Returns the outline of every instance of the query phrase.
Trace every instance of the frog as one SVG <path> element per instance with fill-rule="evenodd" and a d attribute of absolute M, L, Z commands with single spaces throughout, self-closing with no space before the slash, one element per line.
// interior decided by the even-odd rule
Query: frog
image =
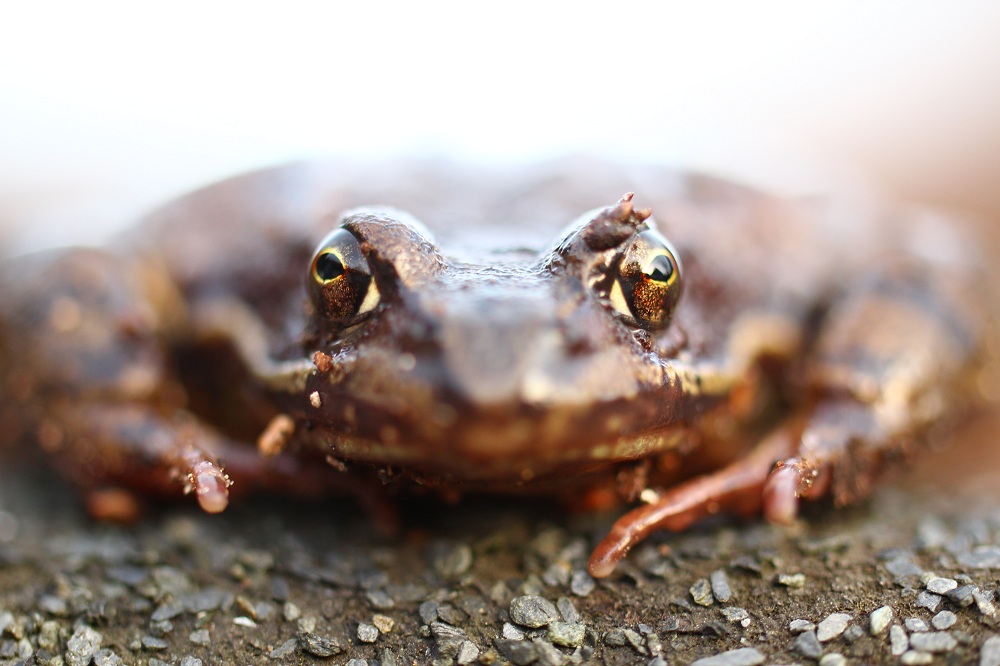
<path fill-rule="evenodd" d="M 801 502 L 824 498 L 841 507 L 869 496 L 890 464 L 960 421 L 991 392 L 984 374 L 997 368 L 995 325 L 974 244 L 943 217 L 917 209 L 776 196 L 722 178 L 657 166 L 623 166 L 577 158 L 522 167 L 474 166 L 437 160 L 374 164 L 321 161 L 260 170 L 205 187 L 163 206 L 107 246 L 62 248 L 5 262 L 0 281 L 0 421 L 8 447 L 27 442 L 84 492 L 91 514 L 107 520 L 133 520 L 143 497 L 195 497 L 202 510 L 219 514 L 238 496 L 258 491 L 307 497 L 350 496 L 391 522 L 391 498 L 419 492 L 450 501 L 471 493 L 550 498 L 576 510 L 608 510 L 630 505 L 593 549 L 588 569 L 595 578 L 609 576 L 634 546 L 659 531 L 681 531 L 715 514 L 759 516 L 779 525 L 797 521 Z"/>

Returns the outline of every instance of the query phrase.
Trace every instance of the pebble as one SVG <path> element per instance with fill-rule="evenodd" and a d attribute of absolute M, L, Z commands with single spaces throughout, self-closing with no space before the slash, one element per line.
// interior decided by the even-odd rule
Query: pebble
<path fill-rule="evenodd" d="M 957 616 L 953 612 L 946 610 L 940 612 L 932 618 L 931 624 L 938 630 L 943 630 L 951 628 L 957 621 Z"/>
<path fill-rule="evenodd" d="M 846 659 L 841 653 L 830 653 L 823 656 L 819 661 L 819 666 L 844 666 L 848 663 Z"/>
<path fill-rule="evenodd" d="M 926 632 L 930 631 L 930 628 L 926 621 L 921 618 L 912 617 L 906 619 L 904 622 L 906 629 L 911 632 Z"/>
<path fill-rule="evenodd" d="M 432 549 L 432 565 L 437 573 L 444 578 L 456 578 L 468 572 L 473 563 L 473 551 L 467 544 L 461 543 L 457 544 L 437 543 Z"/>
<path fill-rule="evenodd" d="M 145 650 L 155 651 L 164 650 L 170 647 L 166 640 L 150 635 L 146 635 L 141 638 L 141 645 Z"/>
<path fill-rule="evenodd" d="M 497 650 L 504 658 L 517 666 L 526 666 L 537 662 L 539 658 L 539 652 L 534 641 L 500 640 L 496 642 Z"/>
<path fill-rule="evenodd" d="M 698 579 L 689 589 L 693 601 L 697 604 L 703 606 L 711 606 L 714 602 L 713 592 L 709 580 L 705 579 Z"/>
<path fill-rule="evenodd" d="M 937 632 L 916 633 L 910 636 L 910 646 L 914 649 L 932 653 L 945 652 L 952 650 L 957 646 L 957 640 L 948 632 L 943 631 Z"/>
<path fill-rule="evenodd" d="M 372 624 L 383 634 L 391 632 L 395 625 L 395 620 L 388 616 L 380 614 L 375 614 L 372 619 Z"/>
<path fill-rule="evenodd" d="M 721 609 L 721 612 L 727 621 L 742 623 L 746 620 L 748 621 L 750 618 L 748 611 L 746 609 L 739 607 L 726 607 Z"/>
<path fill-rule="evenodd" d="M 474 663 L 478 659 L 480 652 L 479 648 L 475 644 L 468 640 L 464 640 L 460 645 L 455 658 L 456 662 L 461 666 L 467 666 Z"/>
<path fill-rule="evenodd" d="M 64 600 L 52 595 L 43 595 L 38 601 L 38 606 L 40 610 L 51 615 L 58 616 L 64 616 L 68 614 L 68 607 Z"/>
<path fill-rule="evenodd" d="M 792 633 L 800 633 L 815 630 L 816 626 L 814 623 L 804 619 L 795 619 L 790 622 L 789 629 Z"/>
<path fill-rule="evenodd" d="M 293 622 L 301 617 L 302 613 L 299 607 L 291 601 L 287 601 L 283 604 L 282 611 L 282 615 L 286 622 Z"/>
<path fill-rule="evenodd" d="M 520 629 L 508 622 L 504 622 L 502 629 L 501 634 L 504 639 L 511 640 L 525 640 L 525 633 Z"/>
<path fill-rule="evenodd" d="M 765 661 L 766 657 L 761 652 L 754 648 L 740 648 L 693 661 L 691 666 L 757 666 Z"/>
<path fill-rule="evenodd" d="M 1000 666 L 1000 636 L 991 636 L 984 641 L 980 653 L 980 659 L 979 666 Z"/>
<path fill-rule="evenodd" d="M 582 619 L 572 600 L 566 597 L 560 597 L 557 601 L 557 608 L 563 620 L 567 622 L 578 622 Z"/>
<path fill-rule="evenodd" d="M 201 659 L 196 657 L 190 656 L 186 656 L 181 659 L 180 666 L 203 666 L 203 663 Z"/>
<path fill-rule="evenodd" d="M 886 562 L 885 566 L 888 572 L 895 577 L 899 578 L 911 575 L 919 575 L 923 573 L 923 570 L 907 556 L 903 555 L 894 558 Z"/>
<path fill-rule="evenodd" d="M 886 631 L 893 617 L 893 609 L 888 606 L 884 606 L 877 609 L 870 614 L 870 632 L 872 636 L 876 636 L 880 635 Z"/>
<path fill-rule="evenodd" d="M 556 621 L 549 624 L 547 635 L 547 639 L 555 645 L 565 647 L 577 647 L 583 644 L 585 636 L 585 625 L 578 623 L 573 623 L 560 621 Z"/>
<path fill-rule="evenodd" d="M 909 647 L 909 639 L 905 630 L 898 625 L 892 625 L 889 630 L 890 646 L 890 651 L 893 656 L 899 656 L 906 652 Z"/>
<path fill-rule="evenodd" d="M 211 641 L 210 635 L 208 629 L 199 629 L 191 632 L 189 635 L 189 641 L 195 644 L 205 646 L 209 645 Z"/>
<path fill-rule="evenodd" d="M 942 595 L 955 589 L 958 587 L 958 583 L 952 578 L 934 577 L 927 581 L 925 585 L 927 590 L 935 594 Z"/>
<path fill-rule="evenodd" d="M 973 593 L 973 599 L 978 609 L 983 615 L 992 616 L 996 615 L 997 611 L 994 602 L 994 593 L 991 591 L 982 591 Z"/>
<path fill-rule="evenodd" d="M 293 638 L 287 640 L 279 646 L 270 651 L 269 656 L 272 659 L 280 659 L 292 655 L 298 647 L 298 640 Z"/>
<path fill-rule="evenodd" d="M 775 582 L 779 585 L 793 589 L 799 589 L 804 587 L 806 583 L 806 576 L 800 572 L 795 574 L 778 574 L 775 579 Z"/>
<path fill-rule="evenodd" d="M 66 663 L 70 666 L 87 666 L 91 661 L 95 653 L 100 649 L 103 639 L 100 633 L 88 626 L 84 625 L 76 629 L 67 642 L 65 657 Z"/>
<path fill-rule="evenodd" d="M 970 584 L 965 584 L 945 594 L 951 602 L 960 607 L 964 608 L 972 605 L 974 602 L 973 595 L 980 590 L 976 585 Z"/>
<path fill-rule="evenodd" d="M 812 659 L 818 659 L 822 653 L 822 646 L 817 637 L 815 631 L 810 630 L 802 633 L 793 641 L 793 648 L 805 657 Z"/>
<path fill-rule="evenodd" d="M 554 604 L 542 597 L 533 595 L 525 595 L 512 599 L 509 610 L 511 619 L 517 624 L 531 628 L 541 628 L 559 619 L 559 613 Z"/>
<path fill-rule="evenodd" d="M 852 618 L 851 615 L 844 613 L 833 613 L 819 623 L 816 632 L 817 638 L 821 643 L 826 642 L 841 635 L 847 627 Z"/>
<path fill-rule="evenodd" d="M 570 591 L 575 595 L 581 597 L 585 597 L 590 595 L 596 587 L 596 581 L 585 571 L 579 570 L 573 572 L 570 579 Z"/>
<path fill-rule="evenodd" d="M 934 659 L 933 655 L 927 652 L 916 650 L 911 650 L 904 653 L 900 658 L 900 663 L 904 664 L 904 666 L 920 666 L 933 663 Z"/>
<path fill-rule="evenodd" d="M 732 590 L 726 574 L 724 570 L 720 569 L 713 572 L 710 576 L 710 580 L 713 594 L 716 600 L 723 603 L 729 602 L 732 598 Z"/>
<path fill-rule="evenodd" d="M 359 641 L 368 644 L 376 642 L 379 636 L 379 629 L 373 625 L 363 622 L 358 625 L 356 634 Z"/>
<path fill-rule="evenodd" d="M 343 652 L 344 648 L 340 643 L 331 637 L 326 637 L 310 632 L 301 632 L 298 636 L 299 643 L 304 651 L 318 657 L 329 657 Z"/>
<path fill-rule="evenodd" d="M 118 655 L 108 648 L 103 648 L 95 653 L 93 657 L 93 662 L 95 666 L 124 666 L 124 663 Z"/>
<path fill-rule="evenodd" d="M 418 613 L 425 624 L 429 624 L 438 619 L 438 612 L 439 604 L 434 601 L 427 601 L 420 604 L 418 608 Z"/>
<path fill-rule="evenodd" d="M 932 613 L 936 613 L 942 601 L 942 596 L 925 590 L 919 593 L 914 602 L 919 606 L 926 608 Z"/>
<path fill-rule="evenodd" d="M 395 607 L 395 601 L 388 593 L 381 589 L 374 589 L 366 592 L 366 598 L 373 608 L 377 610 L 389 610 Z"/>

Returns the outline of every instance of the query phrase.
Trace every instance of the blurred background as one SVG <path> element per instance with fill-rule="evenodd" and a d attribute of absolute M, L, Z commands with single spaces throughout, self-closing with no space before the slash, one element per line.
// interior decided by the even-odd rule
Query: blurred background
<path fill-rule="evenodd" d="M 16 253 L 51 244 L 95 240 L 178 192 L 244 169 L 323 153 L 371 159 L 404 155 L 449 155 L 482 160 L 523 161 L 570 153 L 597 153 L 617 159 L 664 162 L 732 176 L 781 192 L 807 194 L 866 188 L 1000 220 L 1000 3 L 969 0 L 957 3 L 840 0 L 836 2 L 615 3 L 615 7 L 586 12 L 571 3 L 431 3 L 240 3 L 31 2 L 6 4 L 0 24 L 0 224 L 5 252 Z"/>

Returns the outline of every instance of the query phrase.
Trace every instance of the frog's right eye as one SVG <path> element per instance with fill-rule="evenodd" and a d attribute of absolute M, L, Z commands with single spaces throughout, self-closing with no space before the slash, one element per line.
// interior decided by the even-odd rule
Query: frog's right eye
<path fill-rule="evenodd" d="M 340 228 L 330 233 L 319 245 L 312 259 L 308 279 L 308 289 L 311 300 L 318 313 L 329 320 L 345 323 L 352 322 L 370 313 L 379 303 L 380 295 L 369 265 L 357 238 L 348 229 Z"/>

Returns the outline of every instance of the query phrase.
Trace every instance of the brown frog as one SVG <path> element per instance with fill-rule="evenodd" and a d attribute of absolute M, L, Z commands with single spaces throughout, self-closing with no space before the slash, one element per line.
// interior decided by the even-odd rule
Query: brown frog
<path fill-rule="evenodd" d="M 65 249 L 6 264 L 0 335 L 4 356 L 2 421 L 6 439 L 35 440 L 91 496 L 90 511 L 106 519 L 132 515 L 132 493 L 195 494 L 204 511 L 222 512 L 233 493 L 255 489 L 309 495 L 348 492 L 377 507 L 384 486 L 457 496 L 465 492 L 545 493 L 588 508 L 641 499 L 596 547 L 589 566 L 595 576 L 607 576 L 632 546 L 657 529 L 679 530 L 716 511 L 755 514 L 783 524 L 795 519 L 799 499 L 829 495 L 841 505 L 867 495 L 884 463 L 982 399 L 990 366 L 988 301 L 964 242 L 949 226 L 924 213 L 885 213 L 779 200 L 714 178 L 653 168 L 619 168 L 578 160 L 513 171 L 425 163 L 388 167 L 311 164 L 259 172 L 214 185 L 167 206 L 108 249 Z"/>

